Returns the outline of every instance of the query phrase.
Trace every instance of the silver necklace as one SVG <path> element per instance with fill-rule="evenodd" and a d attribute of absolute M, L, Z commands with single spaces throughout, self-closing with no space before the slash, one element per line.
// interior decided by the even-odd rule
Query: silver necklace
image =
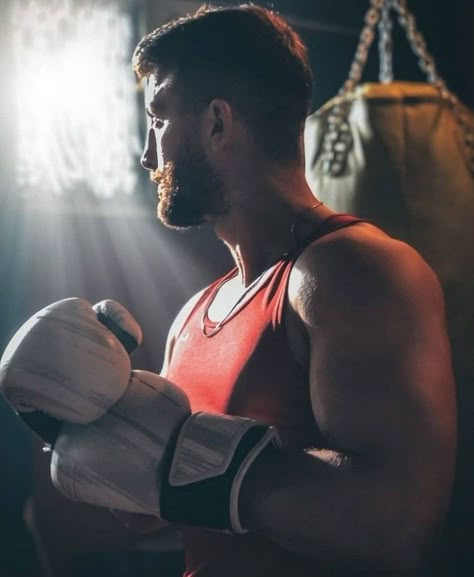
<path fill-rule="evenodd" d="M 235 302 L 231 308 L 220 321 L 219 321 L 211 328 L 207 327 L 206 323 L 206 319 L 208 319 L 208 311 L 215 299 L 215 297 L 224 284 L 230 280 L 230 279 L 221 282 L 214 292 L 214 296 L 211 301 L 205 309 L 201 317 L 201 330 L 203 335 L 209 338 L 213 336 L 218 332 L 239 306 L 264 278 L 268 275 L 275 265 L 275 262 L 273 265 L 266 269 L 247 287 L 244 290 Z M 236 278 L 234 276 L 230 278 Z"/>

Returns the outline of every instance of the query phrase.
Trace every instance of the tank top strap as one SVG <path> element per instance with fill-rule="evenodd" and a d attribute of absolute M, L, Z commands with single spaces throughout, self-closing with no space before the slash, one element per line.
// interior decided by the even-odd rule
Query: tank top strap
<path fill-rule="evenodd" d="M 340 229 L 348 227 L 361 222 L 369 222 L 365 219 L 358 218 L 348 214 L 334 213 L 321 222 L 316 228 L 314 232 L 306 242 L 300 246 L 296 247 L 292 252 L 287 255 L 281 266 L 275 271 L 275 275 L 272 280 L 274 285 L 273 290 L 275 294 L 275 305 L 272 311 L 272 326 L 275 328 L 282 323 L 289 279 L 294 263 L 304 250 L 315 241 L 327 235 Z"/>
<path fill-rule="evenodd" d="M 300 245 L 295 248 L 289 255 L 291 260 L 295 260 L 307 247 L 317 240 L 327 235 L 340 229 L 348 227 L 361 222 L 370 222 L 366 219 L 359 218 L 349 214 L 338 213 L 334 213 L 322 221 L 313 232 L 313 234 Z"/>
<path fill-rule="evenodd" d="M 274 329 L 281 323 L 289 278 L 293 264 L 306 247 L 325 235 L 340 229 L 357 223 L 367 221 L 345 214 L 332 214 L 318 225 L 313 233 L 302 246 L 298 246 L 266 271 L 253 289 L 226 318 L 218 323 L 219 328 L 223 326 L 251 301 L 255 299 L 262 299 L 263 310 L 270 311 L 272 325 Z M 197 311 L 203 311 L 203 321 L 210 333 L 215 331 L 215 324 L 208 320 L 207 312 L 221 286 L 238 273 L 236 266 L 216 280 L 205 289 L 189 313 L 182 327 L 181 332 L 185 330 Z"/>

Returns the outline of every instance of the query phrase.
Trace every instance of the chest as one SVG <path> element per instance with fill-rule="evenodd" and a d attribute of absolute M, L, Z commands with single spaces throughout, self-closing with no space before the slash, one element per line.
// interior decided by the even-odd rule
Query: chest
<path fill-rule="evenodd" d="M 222 327 L 216 334 L 208 339 L 194 323 L 188 325 L 187 338 L 176 343 L 166 377 L 187 392 L 193 411 L 204 411 L 245 416 L 261 422 L 276 425 L 285 443 L 294 446 L 314 444 L 315 425 L 310 402 L 307 375 L 295 360 L 281 325 L 274 327 L 268 318 L 264 323 L 252 306 L 247 306 Z"/>
<path fill-rule="evenodd" d="M 238 277 L 234 277 L 222 284 L 217 290 L 208 306 L 207 313 L 208 318 L 213 322 L 220 322 L 226 318 L 249 294 L 249 287 L 247 288 L 243 287 Z"/>
<path fill-rule="evenodd" d="M 258 290 L 261 283 L 265 282 L 265 273 L 248 287 L 243 287 L 239 277 L 233 277 L 221 285 L 215 293 L 204 314 L 212 323 L 219 324 L 224 322 L 232 315 L 238 312 L 247 302 L 252 300 Z M 309 348 L 308 337 L 301 321 L 296 313 L 287 290 L 281 294 L 281 307 L 282 311 L 280 320 L 290 353 L 303 369 L 309 365 Z M 247 320 L 252 323 L 252 316 Z"/>
<path fill-rule="evenodd" d="M 307 374 L 304 366 L 297 362 L 293 349 L 296 342 L 288 317 L 285 290 L 278 291 L 276 286 L 267 286 L 260 290 L 252 297 L 242 293 L 241 287 L 234 281 L 222 285 L 219 290 L 214 292 L 212 302 L 203 302 L 188 319 L 182 338 L 178 339 L 174 347 L 167 377 L 185 390 L 189 397 L 193 411 L 201 410 L 246 416 L 279 426 L 286 440 L 293 442 L 314 432 L 314 423 L 311 410 Z M 208 318 L 218 322 L 224 320 L 216 331 L 205 332 L 202 327 L 206 313 Z M 246 297 L 240 308 L 234 312 L 236 303 L 242 296 Z"/>

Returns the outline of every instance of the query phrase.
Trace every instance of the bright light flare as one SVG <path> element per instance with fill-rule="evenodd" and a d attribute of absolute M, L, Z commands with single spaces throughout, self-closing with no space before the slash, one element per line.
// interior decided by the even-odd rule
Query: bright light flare
<path fill-rule="evenodd" d="M 16 0 L 13 12 L 13 47 L 17 94 L 16 101 L 19 116 L 17 170 L 18 184 L 23 190 L 43 197 L 63 195 L 79 189 L 88 190 L 96 197 L 109 198 L 118 193 L 128 195 L 134 192 L 140 146 L 138 128 L 136 85 L 130 62 L 132 46 L 132 19 L 110 0 L 98 5 L 89 0 L 80 3 L 69 0 Z"/>

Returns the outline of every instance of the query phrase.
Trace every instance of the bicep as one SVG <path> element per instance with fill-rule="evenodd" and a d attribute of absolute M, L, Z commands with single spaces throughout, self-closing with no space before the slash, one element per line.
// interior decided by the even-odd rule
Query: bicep
<path fill-rule="evenodd" d="M 434 447 L 436 437 L 446 433 L 453 404 L 453 386 L 448 342 L 440 318 L 415 303 L 405 303 L 395 298 L 384 306 L 370 305 L 367 310 L 339 311 L 310 332 L 311 361 L 310 366 L 310 388 L 313 411 L 322 431 L 338 446 L 358 454 L 399 453 L 407 457 L 406 449 L 414 449 L 416 444 L 431 443 Z"/>
<path fill-rule="evenodd" d="M 427 265 L 407 249 L 407 254 L 386 254 L 386 259 L 364 255 L 359 263 L 357 254 L 342 260 L 342 267 L 335 257 L 327 264 L 323 258 L 316 276 L 306 289 L 301 316 L 307 328 L 310 342 L 310 388 L 313 411 L 319 427 L 330 447 L 354 458 L 354 464 L 377 472 L 381 479 L 398 484 L 400 492 L 421 491 L 427 486 L 431 487 L 431 506 L 446 499 L 452 475 L 455 437 L 454 386 L 441 291 L 434 275 Z"/>

